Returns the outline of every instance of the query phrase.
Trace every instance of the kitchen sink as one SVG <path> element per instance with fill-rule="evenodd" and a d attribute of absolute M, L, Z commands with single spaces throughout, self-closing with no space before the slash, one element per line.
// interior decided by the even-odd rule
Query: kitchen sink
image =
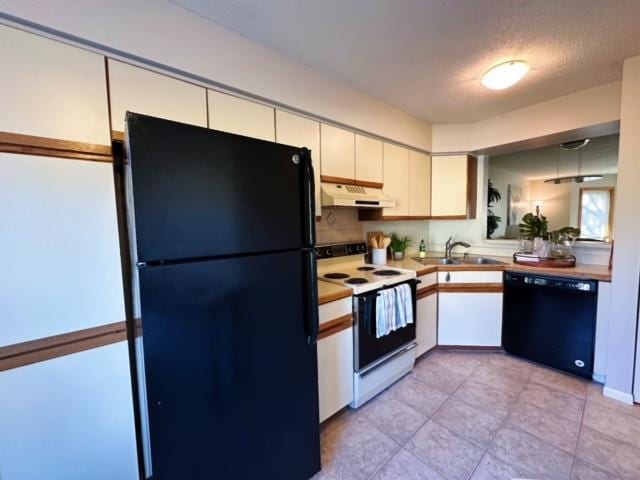
<path fill-rule="evenodd" d="M 472 258 L 466 258 L 461 261 L 465 264 L 486 265 L 505 265 L 506 263 L 504 262 L 488 258 L 480 257 L 474 257 Z"/>
<path fill-rule="evenodd" d="M 425 257 L 427 258 L 412 257 L 412 259 L 424 265 L 460 265 L 463 263 L 457 259 L 445 258 Z"/>

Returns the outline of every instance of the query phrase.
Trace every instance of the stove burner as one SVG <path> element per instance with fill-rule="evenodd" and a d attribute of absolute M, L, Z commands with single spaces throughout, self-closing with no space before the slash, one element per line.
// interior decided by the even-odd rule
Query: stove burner
<path fill-rule="evenodd" d="M 368 280 L 364 278 L 356 277 L 354 277 L 344 281 L 346 282 L 344 283 L 351 284 L 361 284 L 368 283 Z"/>
<path fill-rule="evenodd" d="M 401 273 L 397 271 L 393 270 L 378 270 L 372 273 L 375 275 L 380 276 L 391 276 L 400 275 Z"/>
<path fill-rule="evenodd" d="M 357 270 L 362 271 L 368 271 L 375 270 L 375 267 L 367 266 L 361 266 L 363 267 L 358 267 Z"/>
<path fill-rule="evenodd" d="M 332 279 L 344 279 L 349 277 L 349 275 L 344 273 L 337 272 L 335 273 L 328 273 L 324 275 L 325 278 Z"/>

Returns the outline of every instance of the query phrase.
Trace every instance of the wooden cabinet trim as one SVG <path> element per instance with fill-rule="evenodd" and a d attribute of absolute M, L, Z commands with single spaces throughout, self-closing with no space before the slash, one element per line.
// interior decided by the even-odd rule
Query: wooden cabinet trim
<path fill-rule="evenodd" d="M 416 293 L 416 299 L 420 299 L 437 293 L 438 291 L 438 286 L 439 285 L 435 284 L 419 289 Z"/>
<path fill-rule="evenodd" d="M 377 188 L 382 189 L 383 187 L 383 183 L 369 181 L 359 180 L 356 179 L 354 185 L 359 186 L 371 188 Z"/>
<path fill-rule="evenodd" d="M 342 184 L 349 185 L 356 185 L 356 181 L 353 179 L 323 175 L 321 175 L 321 182 L 332 183 Z"/>
<path fill-rule="evenodd" d="M 0 348 L 0 372 L 36 363 L 79 352 L 115 343 L 126 340 L 126 325 L 123 321 L 114 323 L 34 340 L 6 346 Z"/>
<path fill-rule="evenodd" d="M 351 327 L 353 322 L 352 319 L 352 314 L 347 314 L 342 316 L 324 323 L 320 324 L 319 328 L 318 339 L 320 340 L 327 337 L 335 334 L 346 329 Z"/>
<path fill-rule="evenodd" d="M 438 285 L 438 291 L 445 293 L 502 293 L 504 288 L 502 283 L 447 283 Z"/>
<path fill-rule="evenodd" d="M 404 216 L 383 216 L 383 209 L 371 209 L 359 209 L 358 216 L 359 214 L 359 221 L 400 221 L 421 220 L 440 219 L 443 217 L 419 216 L 412 216 L 408 215 Z M 466 219 L 466 216 L 461 216 L 460 219 Z"/>
<path fill-rule="evenodd" d="M 0 152 L 54 157 L 103 162 L 112 162 L 112 151 L 110 146 L 72 141 L 28 135 L 5 132 L 0 132 Z"/>
<path fill-rule="evenodd" d="M 469 155 L 467 157 L 467 212 L 466 219 L 476 219 L 477 194 L 477 158 Z"/>

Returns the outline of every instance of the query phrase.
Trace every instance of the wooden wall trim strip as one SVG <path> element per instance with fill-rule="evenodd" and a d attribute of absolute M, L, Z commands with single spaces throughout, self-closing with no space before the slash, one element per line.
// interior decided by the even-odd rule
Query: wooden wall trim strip
<path fill-rule="evenodd" d="M 112 162 L 112 153 L 111 146 L 71 141 L 51 138 L 4 132 L 0 132 L 0 152 L 34 155 L 103 162 Z"/>
<path fill-rule="evenodd" d="M 321 175 L 321 182 L 332 183 L 342 184 L 349 185 L 355 185 L 356 183 L 355 179 L 350 179 L 341 177 L 337 177 L 324 175 Z"/>
<path fill-rule="evenodd" d="M 351 314 L 347 314 L 327 322 L 322 323 L 320 326 L 318 337 L 319 340 L 335 334 L 346 329 L 351 327 L 353 323 L 352 316 Z"/>
<path fill-rule="evenodd" d="M 126 325 L 123 321 L 105 325 L 76 331 L 6 346 L 0 348 L 0 371 L 4 371 L 44 361 L 126 340 Z"/>
<path fill-rule="evenodd" d="M 478 293 L 503 293 L 503 283 L 447 283 L 438 285 L 438 291 L 441 292 Z"/>

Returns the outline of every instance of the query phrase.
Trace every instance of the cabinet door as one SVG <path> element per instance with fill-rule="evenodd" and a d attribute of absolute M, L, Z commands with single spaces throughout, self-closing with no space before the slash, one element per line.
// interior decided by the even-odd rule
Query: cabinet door
<path fill-rule="evenodd" d="M 427 155 L 418 152 L 410 151 L 409 158 L 409 215 L 412 217 L 428 217 L 431 213 L 431 157 Z"/>
<path fill-rule="evenodd" d="M 119 132 L 124 131 L 124 123 L 126 111 L 145 114 L 157 117 L 203 127 L 207 127 L 206 89 L 201 87 L 141 68 L 109 59 L 108 66 L 111 108 L 112 129 Z"/>
<path fill-rule="evenodd" d="M 417 299 L 416 306 L 417 310 L 416 315 L 416 335 L 417 347 L 416 356 L 420 356 L 435 347 L 437 343 L 437 317 L 438 313 L 437 304 L 438 295 L 435 291 L 430 294 Z"/>
<path fill-rule="evenodd" d="M 113 173 L 113 167 L 110 163 L 70 160 L 36 156 L 0 153 L 0 176 L 2 183 L 0 190 L 0 218 L 12 228 L 4 228 L 1 241 L 4 253 L 0 273 L 0 346 L 18 343 L 125 320 L 125 314 Z"/>
<path fill-rule="evenodd" d="M 127 341 L 117 343 L 6 371 L 0 372 L 0 392 L 11 392 L 0 396 L 0 451 L 2 455 L 2 479 L 52 479 L 135 480 L 139 479 L 136 448 L 136 438 Z"/>
<path fill-rule="evenodd" d="M 278 110 L 276 110 L 276 142 L 299 147 L 305 147 L 311 150 L 312 162 L 314 170 L 315 188 L 315 216 L 321 216 L 320 175 L 320 126 L 319 122 L 286 112 Z"/>
<path fill-rule="evenodd" d="M 383 185 L 383 192 L 396 201 L 396 206 L 392 208 L 383 208 L 382 213 L 383 217 L 390 217 L 401 216 L 405 217 L 409 215 L 409 150 L 395 145 L 385 143 L 383 153 L 384 157 L 383 168 L 384 176 Z"/>
<path fill-rule="evenodd" d="M 319 341 L 317 346 L 318 360 L 319 404 L 321 422 L 325 420 L 353 401 L 353 338 L 352 329 L 348 328 Z"/>
<path fill-rule="evenodd" d="M 360 135 L 355 135 L 355 174 L 356 182 L 361 185 L 381 188 L 383 184 L 383 142 L 372 138 Z"/>
<path fill-rule="evenodd" d="M 502 310 L 502 293 L 446 293 L 440 292 L 438 300 L 438 345 L 470 346 L 501 346 Z"/>
<path fill-rule="evenodd" d="M 322 152 L 321 175 L 328 178 L 329 181 L 354 183 L 355 177 L 355 134 L 346 130 L 321 123 L 321 148 Z"/>
<path fill-rule="evenodd" d="M 0 26 L 0 61 L 4 67 L 0 79 L 0 89 L 3 93 L 0 111 L 0 131 L 21 134 L 97 144 L 110 145 L 107 95 L 103 57 L 90 52 L 5 26 Z"/>
<path fill-rule="evenodd" d="M 214 129 L 269 141 L 275 141 L 275 128 L 274 109 L 268 106 L 211 90 L 208 90 L 208 96 L 210 123 L 210 128 Z"/>
<path fill-rule="evenodd" d="M 467 165 L 468 161 L 466 155 L 456 155 L 454 156 L 438 156 L 432 157 L 431 176 L 431 217 L 452 217 L 467 218 Z"/>

